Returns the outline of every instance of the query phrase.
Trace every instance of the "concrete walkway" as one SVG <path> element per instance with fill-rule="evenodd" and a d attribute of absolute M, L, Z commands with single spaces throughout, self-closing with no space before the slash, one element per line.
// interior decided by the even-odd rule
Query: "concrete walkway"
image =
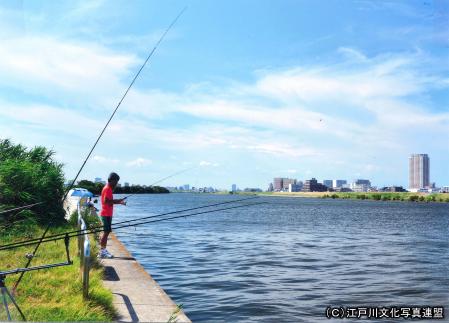
<path fill-rule="evenodd" d="M 102 259 L 101 261 L 105 268 L 105 276 L 104 285 L 110 289 L 114 295 L 114 306 L 120 315 L 115 319 L 121 322 L 167 322 L 176 309 L 176 305 L 158 284 L 131 255 L 122 243 L 111 232 L 108 242 L 108 250 L 114 255 L 114 259 Z M 191 322 L 184 313 L 180 311 L 173 322 Z"/>

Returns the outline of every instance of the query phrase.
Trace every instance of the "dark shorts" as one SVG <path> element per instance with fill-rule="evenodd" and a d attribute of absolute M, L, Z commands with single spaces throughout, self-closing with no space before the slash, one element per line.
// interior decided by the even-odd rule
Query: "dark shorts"
<path fill-rule="evenodd" d="M 111 232 L 112 230 L 111 226 L 112 220 L 112 216 L 101 216 L 101 218 L 103 225 L 103 231 L 106 232 Z"/>

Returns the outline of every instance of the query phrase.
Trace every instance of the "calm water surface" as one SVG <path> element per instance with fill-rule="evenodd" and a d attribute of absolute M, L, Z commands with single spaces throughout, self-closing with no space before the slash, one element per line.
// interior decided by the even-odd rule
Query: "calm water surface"
<path fill-rule="evenodd" d="M 119 238 L 176 303 L 183 303 L 186 314 L 195 322 L 328 322 L 324 315 L 327 306 L 409 306 L 416 305 L 445 306 L 446 313 L 449 300 L 449 245 L 448 238 L 449 206 L 445 204 L 294 198 L 267 197 L 258 199 L 269 203 L 257 206 L 201 215 L 130 228 L 117 231 Z M 158 195 L 137 195 L 130 198 L 127 207 L 116 207 L 115 222 L 154 214 L 241 198 L 236 196 L 197 194 L 162 194 Z M 351 322 L 347 318 L 341 322 Z"/>

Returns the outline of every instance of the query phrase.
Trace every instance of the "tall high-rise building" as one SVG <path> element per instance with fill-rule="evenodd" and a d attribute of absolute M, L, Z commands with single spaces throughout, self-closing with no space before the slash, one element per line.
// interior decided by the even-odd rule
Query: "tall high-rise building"
<path fill-rule="evenodd" d="M 237 185 L 236 184 L 232 184 L 232 192 L 236 192 L 237 190 Z"/>
<path fill-rule="evenodd" d="M 409 189 L 415 189 L 428 188 L 430 183 L 429 177 L 430 171 L 430 165 L 429 158 L 427 154 L 412 154 L 409 158 Z"/>

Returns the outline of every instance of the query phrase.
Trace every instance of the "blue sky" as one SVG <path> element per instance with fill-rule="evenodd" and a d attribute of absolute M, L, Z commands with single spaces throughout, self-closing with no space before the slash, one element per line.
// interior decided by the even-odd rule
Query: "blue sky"
<path fill-rule="evenodd" d="M 67 178 L 72 178 L 136 71 L 165 29 L 185 5 L 188 9 L 162 43 L 124 102 L 82 173 L 81 178 L 106 177 L 111 170 L 118 172 L 124 181 L 146 185 L 188 167 L 199 166 L 160 184 L 168 185 L 212 186 L 229 189 L 234 182 L 240 187 L 267 187 L 273 177 L 282 176 L 303 179 L 371 179 L 374 185 L 407 185 L 408 156 L 413 153 L 429 153 L 432 179 L 439 185 L 449 185 L 449 140 L 449 1 L 323 1 L 17 1 L 0 1 L 0 136 L 29 146 L 42 145 L 52 148 L 57 152 L 57 159 L 64 163 Z"/>

